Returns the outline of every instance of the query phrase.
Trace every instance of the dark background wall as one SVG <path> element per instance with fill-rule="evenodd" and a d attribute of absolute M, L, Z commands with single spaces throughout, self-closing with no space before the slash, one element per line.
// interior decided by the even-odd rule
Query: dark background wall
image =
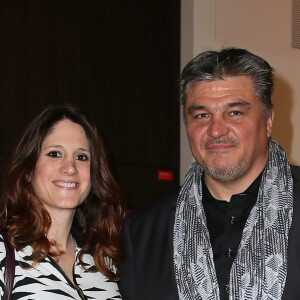
<path fill-rule="evenodd" d="M 97 1 L 85 0 L 61 1 L 31 0 L 29 1 L 0 1 L 0 164 L 1 170 L 0 183 L 3 178 L 3 169 L 8 156 L 28 123 L 48 104 L 73 103 L 78 105 L 92 117 L 105 140 L 110 153 L 114 171 L 127 196 L 129 209 L 152 200 L 157 195 L 173 189 L 179 182 L 179 121 L 178 84 L 180 57 L 180 0 L 160 0 L 142 1 L 138 0 L 118 1 Z M 172 171 L 175 177 L 172 181 L 158 180 L 158 170 Z"/>

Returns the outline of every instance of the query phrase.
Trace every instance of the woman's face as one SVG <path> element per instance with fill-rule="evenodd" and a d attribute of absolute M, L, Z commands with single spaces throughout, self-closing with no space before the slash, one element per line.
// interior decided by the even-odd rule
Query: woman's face
<path fill-rule="evenodd" d="M 91 189 L 90 168 L 90 161 L 91 157 L 89 144 L 83 128 L 78 124 L 66 119 L 56 124 L 45 139 L 42 145 L 35 169 L 34 175 L 31 181 L 34 192 L 50 213 L 54 211 L 73 210 L 86 199 Z"/>

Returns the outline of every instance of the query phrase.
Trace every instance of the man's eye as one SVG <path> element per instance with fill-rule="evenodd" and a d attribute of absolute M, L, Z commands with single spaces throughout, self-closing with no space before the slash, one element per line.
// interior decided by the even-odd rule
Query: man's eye
<path fill-rule="evenodd" d="M 208 116 L 207 113 L 199 113 L 201 114 L 197 114 L 196 117 L 196 118 L 203 119 L 201 118 L 206 118 Z"/>
<path fill-rule="evenodd" d="M 243 113 L 240 111 L 233 111 L 232 110 L 231 115 L 236 116 L 240 115 Z"/>
<path fill-rule="evenodd" d="M 76 155 L 75 159 L 78 160 L 83 161 L 87 161 L 89 159 L 88 156 L 89 155 L 83 154 L 80 154 Z"/>
<path fill-rule="evenodd" d="M 49 151 L 51 152 L 47 153 L 47 156 L 49 156 L 53 158 L 61 157 L 61 153 L 57 151 Z"/>

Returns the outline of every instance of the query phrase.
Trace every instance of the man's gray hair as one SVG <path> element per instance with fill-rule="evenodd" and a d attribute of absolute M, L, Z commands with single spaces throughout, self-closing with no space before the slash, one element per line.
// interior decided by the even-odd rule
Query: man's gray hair
<path fill-rule="evenodd" d="M 186 99 L 189 88 L 195 86 L 197 83 L 218 80 L 223 80 L 229 77 L 232 77 L 244 75 L 249 76 L 253 81 L 256 95 L 262 104 L 262 109 L 265 117 L 268 117 L 273 105 L 272 104 L 271 98 L 273 90 L 273 73 L 274 69 L 263 59 L 259 56 L 255 55 L 244 49 L 232 48 L 227 48 L 220 51 L 207 51 L 199 54 L 188 63 L 182 71 L 180 78 L 180 101 L 185 110 Z"/>

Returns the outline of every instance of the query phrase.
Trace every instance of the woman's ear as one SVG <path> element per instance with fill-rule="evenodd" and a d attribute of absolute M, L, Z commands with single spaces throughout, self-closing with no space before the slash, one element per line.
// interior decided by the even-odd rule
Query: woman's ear
<path fill-rule="evenodd" d="M 26 174 L 25 177 L 26 180 L 29 184 L 31 182 L 32 176 L 31 174 Z"/>

